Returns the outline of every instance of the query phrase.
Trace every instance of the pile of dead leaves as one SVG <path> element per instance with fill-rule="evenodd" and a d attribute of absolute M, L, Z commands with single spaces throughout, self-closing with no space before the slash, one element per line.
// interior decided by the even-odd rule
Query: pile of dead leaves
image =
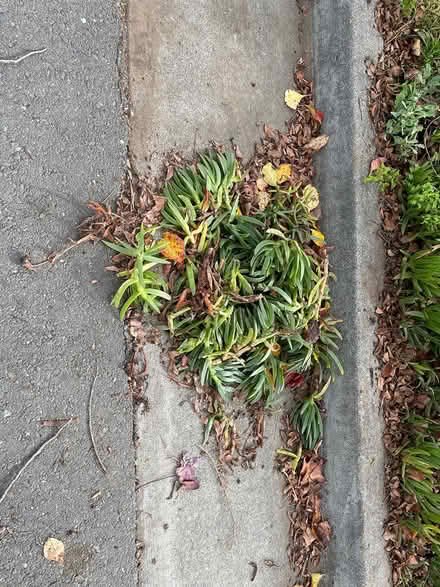
<path fill-rule="evenodd" d="M 331 528 L 329 522 L 322 517 L 320 492 L 325 481 L 323 474 L 324 461 L 319 454 L 319 447 L 313 451 L 306 454 L 303 458 L 299 458 L 300 442 L 298 432 L 292 429 L 289 418 L 285 414 L 281 434 L 283 449 L 279 451 L 277 459 L 280 472 L 285 480 L 284 494 L 295 508 L 288 513 L 290 524 L 290 537 L 288 553 L 289 560 L 299 574 L 304 577 L 310 576 L 312 570 L 319 565 L 321 554 L 328 546 L 331 536 Z"/>
<path fill-rule="evenodd" d="M 259 190 L 259 180 L 262 168 L 269 162 L 276 168 L 283 164 L 291 165 L 292 174 L 287 178 L 292 187 L 299 184 L 306 185 L 311 184 L 314 173 L 312 154 L 322 148 L 328 143 L 328 136 L 320 134 L 320 129 L 324 116 L 312 103 L 313 95 L 313 83 L 305 78 L 305 68 L 304 63 L 301 58 L 296 66 L 295 81 L 298 92 L 302 97 L 296 108 L 296 113 L 287 124 L 287 130 L 283 132 L 268 125 L 264 125 L 264 135 L 245 171 L 243 191 L 243 210 L 248 214 L 260 207 Z M 320 210 L 315 208 L 313 213 L 316 218 L 320 218 Z"/>

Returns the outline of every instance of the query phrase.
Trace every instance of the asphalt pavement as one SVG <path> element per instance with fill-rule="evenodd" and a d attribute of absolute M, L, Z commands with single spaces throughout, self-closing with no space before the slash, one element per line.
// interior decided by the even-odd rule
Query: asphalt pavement
<path fill-rule="evenodd" d="M 75 0 L 52 2 L 41 0 L 16 0 L 0 3 L 0 59 L 14 59 L 34 50 L 47 49 L 16 63 L 0 62 L 0 431 L 0 493 L 4 491 L 24 463 L 58 428 L 41 426 L 41 420 L 75 417 L 71 424 L 31 462 L 0 505 L 0 584 L 9 587 L 46 587 L 50 585 L 131 586 L 136 585 L 135 546 L 134 453 L 132 438 L 132 409 L 123 368 L 125 350 L 122 326 L 109 304 L 115 281 L 103 268 L 109 256 L 102 245 L 87 245 L 68 254 L 56 264 L 31 273 L 20 266 L 24 253 L 38 262 L 76 235 L 76 226 L 87 214 L 86 201 L 101 199 L 118 191 L 126 151 L 127 129 L 121 111 L 118 64 L 120 37 L 120 17 L 118 3 L 101 0 Z M 44 559 L 43 546 L 49 536 L 63 541 L 65 548 L 64 566 Z M 92 451 L 88 428 L 88 399 L 96 372 L 91 419 L 95 440 L 107 473 L 103 473 Z"/>

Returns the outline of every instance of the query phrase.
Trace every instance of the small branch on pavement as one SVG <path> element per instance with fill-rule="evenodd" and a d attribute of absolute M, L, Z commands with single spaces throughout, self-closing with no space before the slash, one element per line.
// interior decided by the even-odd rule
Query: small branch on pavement
<path fill-rule="evenodd" d="M 25 463 L 20 469 L 15 476 L 8 485 L 2 494 L 0 498 L 0 506 L 7 496 L 9 492 L 25 470 L 42 452 L 47 446 L 55 440 L 68 425 L 72 422 L 74 418 L 72 416 L 64 425 L 60 427 L 58 431 L 52 436 L 45 441 L 36 451 Z"/>
<path fill-rule="evenodd" d="M 137 486 L 136 489 L 136 491 L 153 483 L 166 479 L 174 477 L 175 479 L 176 475 L 177 474 L 173 473 L 160 477 L 156 478 Z"/>
<path fill-rule="evenodd" d="M 44 260 L 38 263 L 32 263 L 32 262 L 28 255 L 23 257 L 22 263 L 23 267 L 31 271 L 34 271 L 38 268 L 47 264 L 53 265 L 58 259 L 70 250 L 77 247 L 84 243 L 95 239 L 94 235 L 89 234 L 76 241 L 71 241 L 71 245 L 70 243 L 57 252 L 51 254 Z"/>
<path fill-rule="evenodd" d="M 92 381 L 89 398 L 88 407 L 88 421 L 89 433 L 91 441 L 95 456 L 104 474 L 107 472 L 106 468 L 101 459 L 97 450 L 93 432 L 92 423 L 92 404 L 94 389 L 95 384 L 97 376 L 97 364 L 96 362 L 95 374 Z"/>
<path fill-rule="evenodd" d="M 41 54 L 47 51 L 47 48 L 42 48 L 44 49 L 34 50 L 30 51 L 21 56 L 17 58 L 2 58 L 0 59 L 0 63 L 7 64 L 17 64 L 24 60 L 25 59 L 33 55 L 40 54 Z"/>

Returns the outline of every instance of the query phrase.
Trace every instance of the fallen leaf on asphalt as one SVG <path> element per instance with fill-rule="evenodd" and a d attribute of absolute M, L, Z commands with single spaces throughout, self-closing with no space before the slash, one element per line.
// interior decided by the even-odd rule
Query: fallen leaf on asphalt
<path fill-rule="evenodd" d="M 59 540 L 55 538 L 48 538 L 44 545 L 44 556 L 47 560 L 54 561 L 63 566 L 64 560 L 64 544 Z"/>
<path fill-rule="evenodd" d="M 304 97 L 303 95 L 296 91 L 289 89 L 291 90 L 286 90 L 285 95 L 285 103 L 292 109 L 296 110 L 297 107 L 300 102 Z"/>
<path fill-rule="evenodd" d="M 323 122 L 324 118 L 324 114 L 320 111 L 315 108 L 314 105 L 310 104 L 309 103 L 308 108 L 312 115 L 312 118 L 317 121 L 321 123 Z"/>
<path fill-rule="evenodd" d="M 312 139 L 305 145 L 304 144 L 304 149 L 314 151 L 319 151 L 327 145 L 329 139 L 328 135 L 321 135 Z"/>
<path fill-rule="evenodd" d="M 165 181 L 170 181 L 174 174 L 174 168 L 172 165 L 168 165 L 167 169 L 167 173 L 165 179 Z"/>
<path fill-rule="evenodd" d="M 165 232 L 163 237 L 163 241 L 166 245 L 166 248 L 161 251 L 162 255 L 166 257 L 167 259 L 176 261 L 178 263 L 183 263 L 185 257 L 185 253 L 184 242 L 179 236 L 173 233 L 169 232 Z"/>
<path fill-rule="evenodd" d="M 317 587 L 319 584 L 321 580 L 321 578 L 325 575 L 317 573 L 313 573 L 311 576 L 311 581 L 312 579 L 311 586 L 312 587 Z"/>

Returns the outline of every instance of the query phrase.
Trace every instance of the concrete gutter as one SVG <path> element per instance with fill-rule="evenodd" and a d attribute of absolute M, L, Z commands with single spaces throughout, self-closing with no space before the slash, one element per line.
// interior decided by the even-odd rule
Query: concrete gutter
<path fill-rule="evenodd" d="M 378 210 L 375 190 L 363 183 L 363 178 L 368 172 L 370 161 L 374 156 L 374 137 L 367 113 L 367 93 L 368 83 L 364 63 L 366 58 L 375 59 L 380 49 L 378 35 L 374 28 L 374 3 L 363 0 L 321 0 L 313 5 L 314 75 L 318 108 L 326 114 L 323 131 L 331 136 L 329 146 L 317 158 L 317 184 L 322 196 L 323 226 L 328 242 L 337 247 L 331 255 L 331 263 L 338 276 L 338 282 L 332 285 L 334 315 L 344 320 L 342 356 L 346 372 L 344 378 L 339 378 L 328 393 L 328 415 L 325 437 L 328 516 L 335 532 L 329 548 L 327 565 L 329 584 L 336 587 L 380 587 L 389 585 L 390 572 L 382 538 L 384 514 L 382 420 L 375 385 L 376 364 L 373 355 L 375 340 L 375 309 L 382 284 L 383 247 L 377 236 Z"/>

